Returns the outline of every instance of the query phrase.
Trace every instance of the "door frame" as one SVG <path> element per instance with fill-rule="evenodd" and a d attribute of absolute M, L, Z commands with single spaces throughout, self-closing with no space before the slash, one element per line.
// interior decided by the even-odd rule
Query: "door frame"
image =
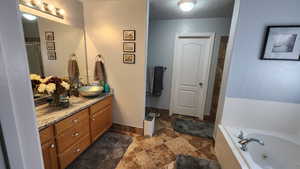
<path fill-rule="evenodd" d="M 200 106 L 201 110 L 202 113 L 198 114 L 198 116 L 197 117 L 202 120 L 204 119 L 204 114 L 206 99 L 207 99 L 208 85 L 210 70 L 212 60 L 213 56 L 213 52 L 215 40 L 215 37 L 216 33 L 214 32 L 205 32 L 203 33 L 180 33 L 176 34 L 175 39 L 173 63 L 172 79 L 171 90 L 170 109 L 169 114 L 170 116 L 175 113 L 173 113 L 175 109 L 175 100 L 174 98 L 176 90 L 175 84 L 176 82 L 176 66 L 178 62 L 178 58 L 177 49 L 176 47 L 178 44 L 177 40 L 180 38 L 184 37 L 195 38 L 209 38 L 210 40 L 209 55 L 209 59 L 208 59 L 206 64 L 208 65 L 206 70 L 203 84 L 204 96 L 204 100 Z"/>

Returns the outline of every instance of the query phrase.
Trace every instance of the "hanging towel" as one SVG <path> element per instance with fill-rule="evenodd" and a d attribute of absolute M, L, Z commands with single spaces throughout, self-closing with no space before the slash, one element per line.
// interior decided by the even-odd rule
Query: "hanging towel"
<path fill-rule="evenodd" d="M 97 60 L 95 64 L 94 80 L 97 81 L 104 81 L 105 84 L 107 81 L 106 73 L 104 65 L 102 61 L 98 60 Z"/>
<path fill-rule="evenodd" d="M 146 92 L 147 96 L 148 96 L 152 95 L 153 87 L 153 82 L 154 72 L 154 68 L 149 66 L 147 68 L 147 80 L 146 78 L 147 83 L 147 87 Z"/>
<path fill-rule="evenodd" d="M 157 97 L 161 96 L 163 88 L 163 76 L 165 68 L 161 66 L 156 66 L 154 69 L 154 73 L 153 86 L 153 90 L 152 95 Z"/>
<path fill-rule="evenodd" d="M 80 82 L 79 81 L 79 74 L 80 76 L 78 64 L 76 60 L 74 59 L 70 59 L 68 63 L 68 71 L 69 79 L 72 84 Z"/>

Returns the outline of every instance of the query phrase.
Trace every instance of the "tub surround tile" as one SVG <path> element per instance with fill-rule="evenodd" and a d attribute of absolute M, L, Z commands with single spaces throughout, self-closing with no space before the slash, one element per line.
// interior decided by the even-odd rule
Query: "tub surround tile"
<path fill-rule="evenodd" d="M 38 129 L 41 130 L 51 125 L 68 117 L 69 117 L 74 114 L 89 107 L 94 104 L 108 97 L 112 96 L 112 93 L 107 93 L 97 97 L 93 98 L 75 97 L 71 97 L 70 100 L 70 106 L 67 108 L 55 108 L 51 107 L 47 104 L 41 105 L 36 107 L 36 111 L 37 123 Z"/>

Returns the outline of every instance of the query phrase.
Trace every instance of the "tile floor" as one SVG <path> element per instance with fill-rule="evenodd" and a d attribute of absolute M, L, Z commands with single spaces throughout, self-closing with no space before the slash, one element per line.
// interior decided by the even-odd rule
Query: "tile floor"
<path fill-rule="evenodd" d="M 212 160 L 217 160 L 214 154 L 213 145 L 213 140 L 201 138 L 179 133 L 173 130 L 171 124 L 171 118 L 166 114 L 162 114 L 160 118 L 157 121 L 159 128 L 155 136 L 146 138 L 147 137 L 133 135 L 133 142 L 128 148 L 126 152 L 116 168 L 117 169 L 173 169 L 176 156 L 180 154 L 193 156 L 195 157 Z"/>

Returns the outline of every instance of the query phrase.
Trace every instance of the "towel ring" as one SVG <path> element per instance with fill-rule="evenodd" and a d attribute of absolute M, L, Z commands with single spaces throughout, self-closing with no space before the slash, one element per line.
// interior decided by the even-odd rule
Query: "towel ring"
<path fill-rule="evenodd" d="M 72 60 L 76 60 L 77 58 L 75 53 L 74 53 L 70 55 L 70 59 Z"/>
<path fill-rule="evenodd" d="M 102 55 L 100 54 L 99 53 L 96 57 L 97 61 L 102 61 L 100 62 L 104 63 L 104 59 Z"/>

